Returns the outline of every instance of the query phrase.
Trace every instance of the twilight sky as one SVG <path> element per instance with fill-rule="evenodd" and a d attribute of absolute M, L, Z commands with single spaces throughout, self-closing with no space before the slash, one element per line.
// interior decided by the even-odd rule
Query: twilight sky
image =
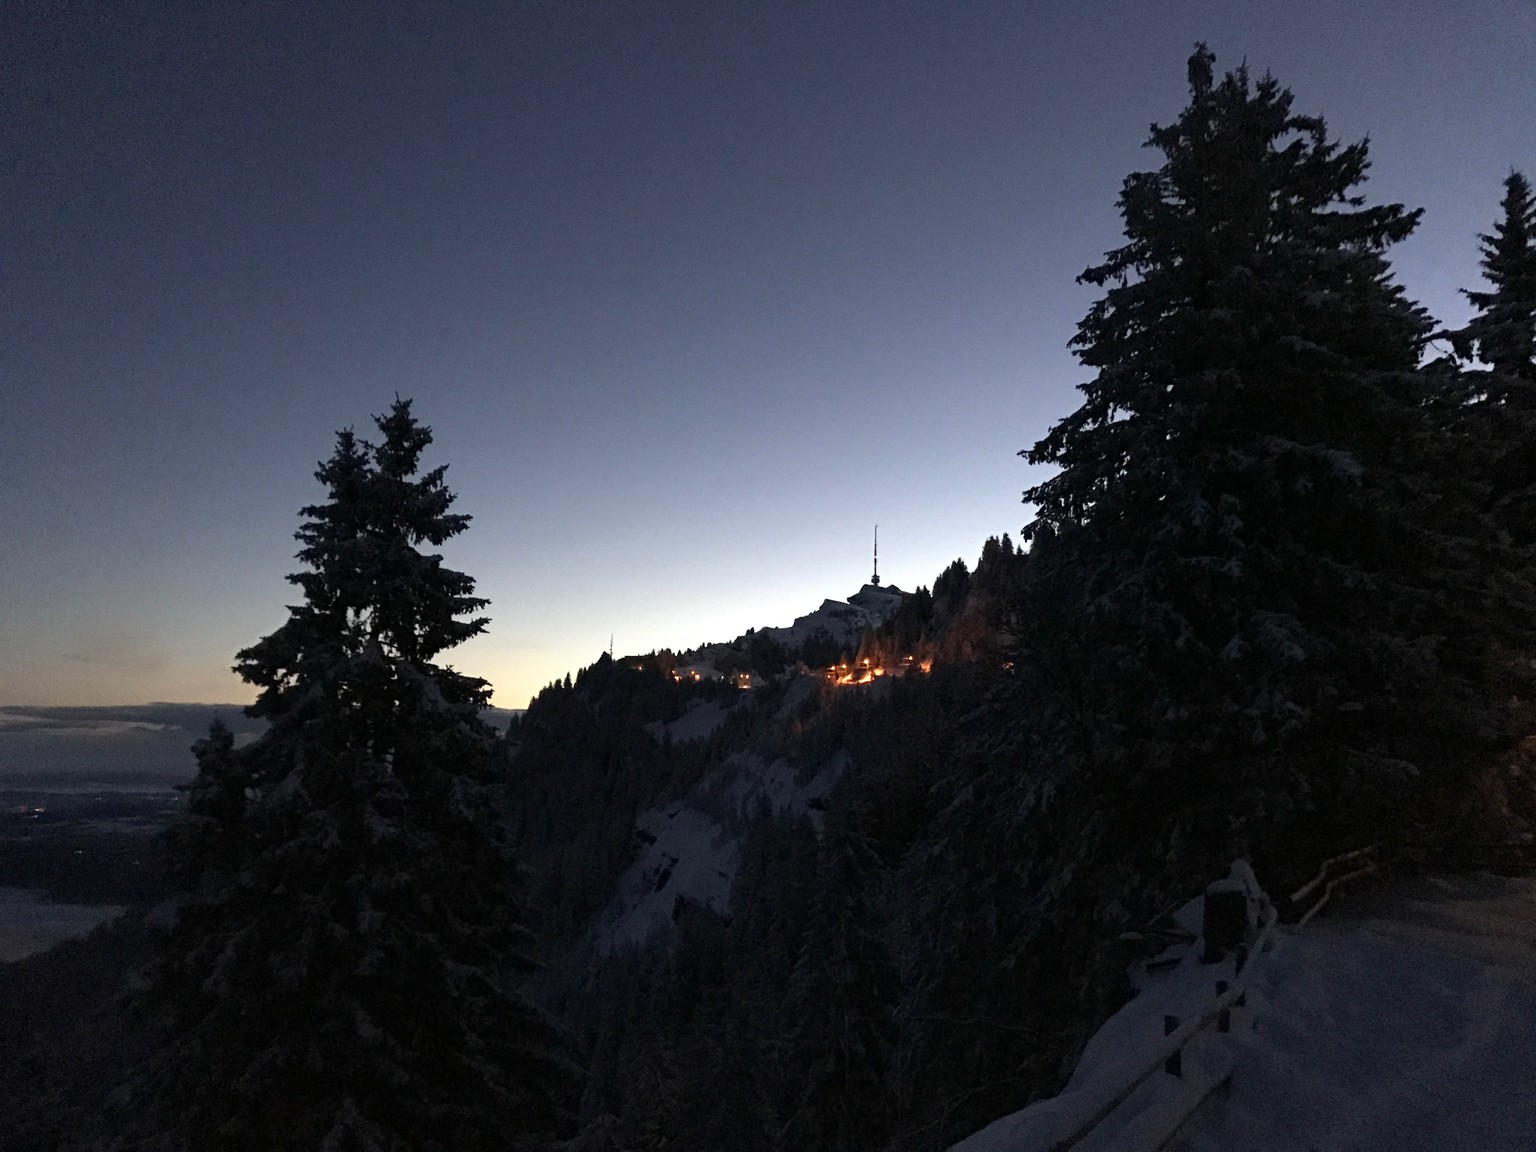
<path fill-rule="evenodd" d="M 1372 139 L 1370 197 L 1427 208 L 1419 233 L 1393 253 L 1400 282 L 1442 322 L 1467 316 L 1457 288 L 1477 285 L 1475 233 L 1490 229 L 1508 169 L 1536 170 L 1536 5 L 1527 0 L 1272 3 L 1184 0 L 1054 3 L 816 3 L 46 4 L 18 0 L 0 21 L 0 704 L 118 704 L 162 700 L 245 702 L 252 694 L 228 669 L 234 653 L 283 622 L 299 507 L 322 497 L 312 472 L 343 425 L 367 431 L 396 393 L 414 398 L 472 529 L 445 551 L 492 598 L 490 634 L 454 653 L 456 666 L 494 681 L 497 705 L 520 708 L 541 685 L 596 658 L 613 633 L 620 653 L 697 644 L 783 623 L 868 579 L 871 526 L 880 523 L 882 575 L 908 589 L 1029 518 L 1019 499 L 1031 472 L 1016 454 L 1075 406 L 1081 371 L 1065 347 L 1093 295 L 1073 278 L 1120 239 L 1114 203 L 1123 176 L 1158 159 L 1139 145 L 1185 104 L 1185 59 L 1200 38 L 1229 66 L 1271 71 L 1342 140 Z"/>

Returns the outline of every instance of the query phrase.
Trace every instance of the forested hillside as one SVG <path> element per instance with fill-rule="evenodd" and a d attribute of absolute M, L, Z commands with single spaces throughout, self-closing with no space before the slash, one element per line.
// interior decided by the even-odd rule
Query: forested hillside
<path fill-rule="evenodd" d="M 1027 973 L 991 965 L 1001 941 L 1022 928 L 1026 910 L 998 897 L 999 874 L 979 890 L 970 884 L 987 831 L 974 821 L 983 766 L 1009 751 L 992 745 L 994 715 L 1015 688 L 1006 615 L 1028 564 L 1007 540 L 991 540 L 974 572 L 958 561 L 935 586 L 910 595 L 885 625 L 816 667 L 791 649 L 761 687 L 742 691 L 731 681 L 675 681 L 671 654 L 600 660 L 567 684 L 550 685 L 509 735 L 515 746 L 511 803 L 547 968 L 536 986 L 567 1028 L 590 1074 L 584 1102 L 593 1147 L 650 1147 L 685 1140 L 698 1147 L 883 1147 L 896 1138 L 931 1143 L 954 1124 L 1056 1070 L 1032 1041 L 1041 1013 L 1026 1008 Z M 622 931 L 627 872 L 673 824 L 690 821 L 702 830 L 678 839 L 643 880 L 666 903 L 665 921 L 640 936 Z M 718 720 L 691 739 L 673 740 L 679 721 L 708 709 Z M 726 884 L 689 882 L 690 854 L 729 874 Z M 874 671 L 864 683 L 841 683 L 840 666 L 868 661 Z M 999 1083 L 988 1090 L 974 1076 L 993 1068 Z M 1056 1011 L 1051 1027 L 1070 1027 L 1070 1016 Z M 981 923 L 998 912 L 1012 922 Z"/>
<path fill-rule="evenodd" d="M 708 653 L 762 676 L 753 690 L 671 676 L 699 653 L 603 660 L 541 694 L 516 730 L 510 801 L 547 967 L 533 987 L 562 1022 L 588 1071 L 580 1148 L 939 1148 L 1061 1082 L 1084 1038 L 1124 994 L 1117 937 L 1243 854 L 1278 885 L 1330 852 L 1373 840 L 1415 841 L 1530 832 L 1532 776 L 1515 743 L 1530 692 L 1531 334 L 1536 321 L 1529 187 L 1513 176 L 1484 262 L 1494 291 L 1469 293 L 1482 315 L 1464 331 L 1445 333 L 1393 282 L 1386 252 L 1414 230 L 1419 212 L 1365 199 L 1366 144 L 1340 144 L 1273 79 L 1224 74 L 1202 46 L 1189 60 L 1190 107 L 1150 138 L 1163 166 L 1128 177 L 1120 198 L 1126 241 L 1082 277 L 1103 290 L 1073 342 L 1087 369 L 1082 404 L 1023 454 L 1057 471 L 1024 495 L 1036 512 L 1023 541 L 989 540 L 974 573 L 959 561 L 856 643 L 801 652 L 747 637 Z M 892 673 L 850 685 L 866 659 Z"/>

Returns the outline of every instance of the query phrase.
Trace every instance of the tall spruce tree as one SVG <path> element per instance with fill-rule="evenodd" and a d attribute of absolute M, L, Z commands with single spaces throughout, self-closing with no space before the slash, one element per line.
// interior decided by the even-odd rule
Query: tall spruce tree
<path fill-rule="evenodd" d="M 1490 291 L 1462 290 L 1478 312 L 1464 328 L 1448 333 L 1460 358 L 1479 360 L 1489 368 L 1486 392 L 1490 399 L 1526 409 L 1536 408 L 1536 196 L 1522 172 L 1513 172 L 1506 178 L 1500 218 L 1491 234 L 1480 234 L 1484 275 L 1491 287 Z"/>
<path fill-rule="evenodd" d="M 1413 784 L 1445 780 L 1490 727 L 1479 680 L 1489 640 L 1464 508 L 1442 486 L 1447 446 L 1425 414 L 1430 390 L 1418 366 L 1431 321 L 1391 280 L 1384 252 L 1413 231 L 1420 212 L 1363 202 L 1367 145 L 1331 142 L 1322 119 L 1293 113 L 1291 92 L 1240 67 L 1216 80 L 1214 55 L 1201 44 L 1189 60 L 1190 103 L 1174 123 L 1151 130 L 1162 167 L 1128 176 L 1118 199 L 1127 241 L 1079 279 L 1106 291 L 1082 320 L 1072 345 L 1095 376 L 1080 387 L 1085 401 L 1023 456 L 1060 470 L 1024 494 L 1038 511 L 1026 537 L 1051 537 L 1050 558 L 1034 575 L 1034 597 L 1059 613 L 1029 627 L 1063 630 L 1093 655 L 1091 715 L 1073 717 L 1090 785 L 1120 796 L 1112 837 L 1138 839 L 1158 853 L 1224 852 L 1275 832 L 1301 809 L 1318 835 L 1345 835 L 1368 820 L 1413 820 Z"/>
<path fill-rule="evenodd" d="M 1483 502 L 1515 548 L 1504 558 L 1518 568 L 1530 568 L 1530 548 L 1536 545 L 1536 197 L 1524 175 L 1515 171 L 1506 178 L 1500 216 L 1492 234 L 1481 234 L 1482 264 L 1489 291 L 1463 290 L 1478 312 L 1463 328 L 1446 333 L 1463 365 L 1461 394 L 1468 401 L 1455 415 L 1452 426 L 1477 444 L 1476 471 L 1484 486 Z"/>
<path fill-rule="evenodd" d="M 528 964 L 518 881 L 495 799 L 503 780 L 504 751 L 480 717 L 488 685 L 433 660 L 486 627 L 472 579 L 422 551 L 464 531 L 469 517 L 453 513 L 443 467 L 418 474 L 431 434 L 400 400 L 376 424 L 383 438 L 376 446 L 344 430 L 317 473 L 329 499 L 303 510 L 301 571 L 289 578 L 304 594 L 280 629 L 238 654 L 236 670 L 261 692 L 248 713 L 270 721 L 264 736 L 240 748 L 221 725 L 196 747 L 199 771 L 171 844 L 172 869 L 183 888 L 179 910 L 143 996 L 168 1029 L 168 1042 L 143 1079 L 163 1134 L 192 1149 L 326 1148 L 392 1152 L 533 1147 L 561 1129 L 574 1081 L 551 1026 L 515 989 Z"/>

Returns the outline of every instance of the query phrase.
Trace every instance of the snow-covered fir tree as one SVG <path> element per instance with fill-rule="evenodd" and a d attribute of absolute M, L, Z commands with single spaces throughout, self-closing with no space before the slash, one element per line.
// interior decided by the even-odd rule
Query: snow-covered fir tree
<path fill-rule="evenodd" d="M 220 726 L 196 747 L 199 771 L 169 853 L 183 897 L 143 998 L 166 1028 L 166 1044 L 142 1078 L 162 1139 L 194 1149 L 326 1148 L 391 1152 L 538 1147 L 562 1128 L 575 1082 L 553 1028 L 515 989 L 529 945 L 517 876 L 495 797 L 504 782 L 505 752 L 479 714 L 489 697 L 486 683 L 433 661 L 486 627 L 472 579 L 426 552 L 466 529 L 440 468 L 418 472 L 431 434 L 399 399 L 378 424 L 377 445 L 344 430 L 317 474 L 329 498 L 303 510 L 301 571 L 289 578 L 304 594 L 281 628 L 238 654 L 237 672 L 261 691 L 249 713 L 270 721 L 264 736 L 239 749 Z"/>
<path fill-rule="evenodd" d="M 1501 215 L 1492 234 L 1480 234 L 1483 273 L 1491 290 L 1462 290 L 1478 313 L 1462 328 L 1448 334 L 1461 358 L 1478 360 L 1489 367 L 1488 392 L 1493 399 L 1536 409 L 1536 196 L 1524 174 L 1514 171 L 1505 179 Z"/>
<path fill-rule="evenodd" d="M 1514 548 L 1508 558 L 1517 569 L 1530 569 L 1530 549 L 1536 546 L 1536 197 L 1524 175 L 1515 171 L 1506 178 L 1500 216 L 1491 234 L 1481 234 L 1482 268 L 1489 290 L 1463 290 L 1477 312 L 1464 327 L 1447 333 L 1461 363 L 1459 394 L 1465 402 L 1452 419 L 1452 426 L 1474 446 L 1475 473 L 1483 484 L 1482 502 Z"/>
<path fill-rule="evenodd" d="M 1368 168 L 1366 143 L 1337 144 L 1320 118 L 1294 113 L 1291 94 L 1268 75 L 1255 83 L 1243 67 L 1216 78 L 1214 56 L 1201 44 L 1188 62 L 1191 102 L 1175 122 L 1151 131 L 1162 167 L 1127 176 L 1119 200 L 1127 241 L 1080 278 L 1106 290 L 1080 324 L 1073 346 L 1094 377 L 1081 386 L 1084 402 L 1024 455 L 1060 470 L 1024 495 L 1038 510 L 1027 536 L 1051 536 L 1052 604 L 1069 588 L 1078 650 L 1094 653 L 1083 756 L 1115 791 L 1176 854 L 1193 829 L 1161 815 L 1180 808 L 1215 853 L 1232 850 L 1234 829 L 1275 829 L 1300 810 L 1324 837 L 1336 816 L 1358 827 L 1361 804 L 1397 819 L 1413 788 L 1465 762 L 1491 731 L 1482 678 L 1490 639 L 1468 506 L 1450 495 L 1450 443 L 1426 415 L 1432 387 L 1418 366 L 1432 323 L 1392 280 L 1384 252 L 1412 232 L 1420 214 L 1397 204 L 1367 206 L 1359 190 Z"/>

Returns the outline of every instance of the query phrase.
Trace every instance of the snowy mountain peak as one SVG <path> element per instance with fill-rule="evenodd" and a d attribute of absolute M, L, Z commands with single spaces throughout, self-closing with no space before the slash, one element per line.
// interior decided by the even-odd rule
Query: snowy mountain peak
<path fill-rule="evenodd" d="M 839 644 L 853 644 L 867 630 L 878 628 L 896 612 L 906 594 L 896 587 L 866 584 L 845 601 L 827 599 L 813 612 L 798 618 L 788 627 L 762 629 L 763 633 L 792 648 L 802 644 L 823 632 Z"/>

